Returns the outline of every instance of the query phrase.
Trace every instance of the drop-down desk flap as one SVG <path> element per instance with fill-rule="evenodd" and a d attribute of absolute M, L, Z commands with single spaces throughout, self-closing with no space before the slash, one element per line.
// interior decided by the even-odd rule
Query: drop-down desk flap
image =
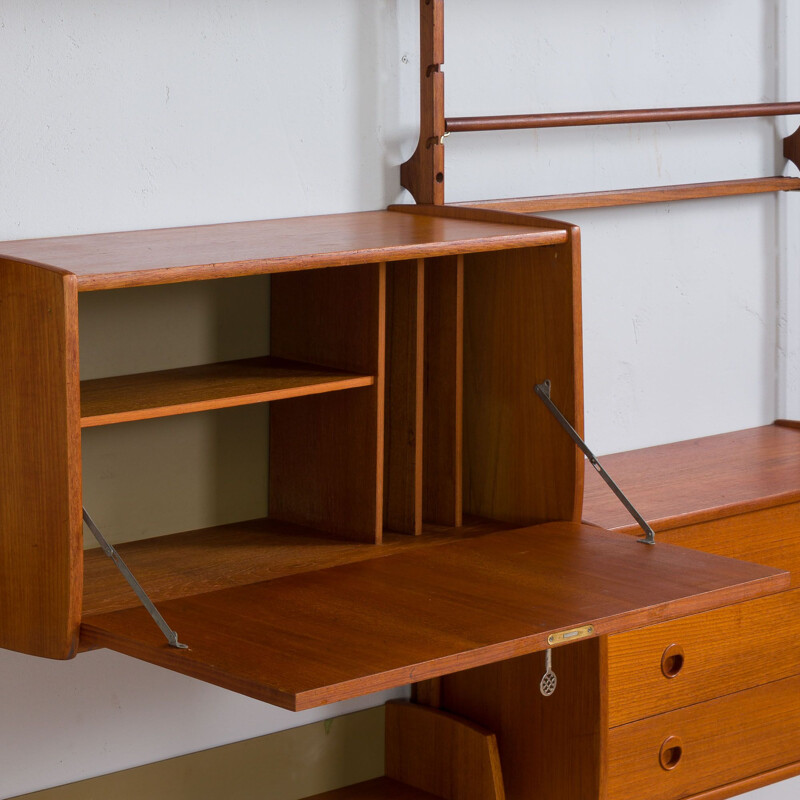
<path fill-rule="evenodd" d="M 647 547 L 629 536 L 586 525 L 559 522 L 494 533 L 402 553 L 162 602 L 159 610 L 188 646 L 188 651 L 170 647 L 143 607 L 86 617 L 82 629 L 83 646 L 105 647 L 289 709 L 301 710 L 546 649 L 564 633 L 583 628 L 575 637 L 607 635 L 780 591 L 790 584 L 787 572 L 661 543 Z"/>

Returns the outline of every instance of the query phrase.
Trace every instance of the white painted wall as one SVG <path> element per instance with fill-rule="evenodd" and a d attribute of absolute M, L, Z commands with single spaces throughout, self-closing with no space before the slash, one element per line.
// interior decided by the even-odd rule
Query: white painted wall
<path fill-rule="evenodd" d="M 0 0 L 0 239 L 375 209 L 401 198 L 397 165 L 415 149 L 417 59 L 416 0 L 224 0 L 101 2 L 86 0 Z M 562 214 L 583 228 L 586 431 L 598 452 L 609 452 L 763 424 L 780 414 L 800 416 L 800 304 L 798 199 L 769 196 Z M 590 0 L 448 0 L 447 53 L 448 115 L 761 101 L 798 96 L 798 53 L 786 56 L 786 44 L 799 41 L 800 16 L 793 0 L 621 0 L 600 4 Z M 90 653 L 64 665 L 2 652 L 0 656 L 0 799 L 296 725 L 383 699 L 379 697 L 297 716 L 108 652 Z M 758 120 L 459 136 L 447 139 L 449 200 L 769 175 L 782 168 L 777 135 L 795 129 L 797 121 Z M 762 800 L 796 797 L 798 780 L 752 795 Z"/>

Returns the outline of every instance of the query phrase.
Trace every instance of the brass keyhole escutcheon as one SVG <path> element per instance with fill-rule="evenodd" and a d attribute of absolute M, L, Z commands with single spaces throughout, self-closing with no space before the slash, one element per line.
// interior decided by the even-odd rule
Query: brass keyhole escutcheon
<path fill-rule="evenodd" d="M 669 679 L 676 677 L 683 668 L 685 660 L 685 655 L 683 647 L 678 644 L 670 644 L 664 651 L 661 661 L 661 670 L 664 676 Z"/>
<path fill-rule="evenodd" d="M 662 743 L 659 755 L 659 760 L 661 767 L 665 770 L 670 771 L 676 768 L 680 763 L 683 753 L 683 744 L 681 739 L 676 736 L 670 736 Z"/>

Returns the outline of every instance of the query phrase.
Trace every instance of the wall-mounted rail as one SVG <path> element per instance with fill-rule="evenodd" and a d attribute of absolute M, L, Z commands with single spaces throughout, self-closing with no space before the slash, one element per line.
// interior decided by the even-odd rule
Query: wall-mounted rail
<path fill-rule="evenodd" d="M 604 125 L 730 119 L 796 115 L 800 114 L 800 102 L 771 103 L 693 107 L 554 113 L 522 115 L 445 118 L 445 132 L 452 133 Z"/>
<path fill-rule="evenodd" d="M 414 155 L 401 167 L 401 184 L 409 190 L 418 204 L 445 204 L 445 171 L 444 136 L 453 133 L 622 124 L 631 124 L 800 115 L 800 102 L 783 102 L 692 107 L 594 111 L 497 116 L 445 117 L 444 71 L 444 0 L 420 0 L 421 90 L 420 139 Z M 800 190 L 800 177 L 774 176 L 701 183 L 483 201 L 456 205 L 477 205 L 485 208 L 523 213 L 617 206 L 725 196 Z M 800 128 L 783 141 L 783 156 L 800 169 Z"/>

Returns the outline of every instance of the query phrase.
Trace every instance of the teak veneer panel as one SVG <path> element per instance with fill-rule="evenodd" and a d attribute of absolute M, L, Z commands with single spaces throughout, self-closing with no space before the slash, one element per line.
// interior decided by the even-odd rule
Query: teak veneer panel
<path fill-rule="evenodd" d="M 606 639 L 588 639 L 554 650 L 553 667 L 558 679 L 557 689 L 551 697 L 541 696 L 539 685 L 545 670 L 545 653 L 536 653 L 445 676 L 436 681 L 440 683 L 439 702 L 443 708 L 473 720 L 496 733 L 503 773 L 506 797 L 510 800 L 525 800 L 551 798 L 559 800 L 584 800 L 601 797 L 604 744 L 607 728 L 603 721 L 604 663 L 599 646 Z"/>
<path fill-rule="evenodd" d="M 324 364 L 345 370 L 374 376 L 373 386 L 276 402 L 270 408 L 269 477 L 269 514 L 276 518 L 333 532 L 346 538 L 379 543 L 383 528 L 383 502 L 386 305 L 386 263 L 382 263 L 328 270 L 308 270 L 274 275 L 271 279 L 270 349 L 274 356 Z"/>
<path fill-rule="evenodd" d="M 423 452 L 423 389 L 425 262 L 420 260 L 387 264 L 386 363 L 385 465 L 384 522 L 387 529 L 418 535 L 422 532 Z"/>
<path fill-rule="evenodd" d="M 162 371 L 86 380 L 81 383 L 81 428 L 189 413 L 278 400 L 373 385 L 374 376 L 348 373 L 327 367 L 266 356 Z"/>
<path fill-rule="evenodd" d="M 660 541 L 791 571 L 792 587 L 800 587 L 800 503 L 791 503 L 770 508 L 767 508 L 662 531 L 658 537 Z"/>
<path fill-rule="evenodd" d="M 583 423 L 583 407 L 579 232 L 573 228 L 569 243 L 556 247 L 520 250 L 486 256 L 481 254 L 465 257 L 464 364 L 464 509 L 469 513 L 524 524 L 543 521 L 580 519 L 583 490 L 583 456 L 537 396 L 533 387 L 550 378 L 553 400 L 580 433 Z"/>
<path fill-rule="evenodd" d="M 430 707 L 406 702 L 391 702 L 386 705 L 386 776 L 448 800 L 505 800 L 503 779 L 496 737 L 492 732 L 464 719 Z"/>
<path fill-rule="evenodd" d="M 162 603 L 160 610 L 190 649 L 181 651 L 169 647 L 144 609 L 136 608 L 85 619 L 81 632 L 89 646 L 104 646 L 283 707 L 300 710 L 545 649 L 549 633 L 592 623 L 597 635 L 609 634 L 785 589 L 789 575 L 771 569 L 667 545 L 645 547 L 630 537 L 570 523 L 553 523 L 532 528 L 497 533 L 436 547 Z"/>
<path fill-rule="evenodd" d="M 475 222 L 431 216 L 420 216 L 387 211 L 368 212 L 187 227 L 0 242 L 0 255 L 68 271 L 78 276 L 78 290 L 94 290 L 347 265 L 560 243 L 566 241 L 568 232 L 532 223 L 528 227 L 489 222 Z"/>
<path fill-rule="evenodd" d="M 76 279 L 72 276 L 0 259 L 0 647 L 44 657 L 67 658 L 75 654 L 80 616 L 81 576 L 81 493 L 77 309 Z"/>
<path fill-rule="evenodd" d="M 779 681 L 612 729 L 609 733 L 608 797 L 617 800 L 677 800 L 714 787 L 726 785 L 796 761 L 798 738 L 800 734 L 800 676 Z M 659 752 L 664 741 L 672 735 L 682 740 L 682 755 L 675 769 L 667 771 L 659 764 Z"/>
<path fill-rule="evenodd" d="M 208 592 L 391 555 L 410 549 L 431 547 L 463 538 L 495 532 L 510 527 L 499 522 L 470 519 L 460 528 L 424 525 L 423 536 L 415 537 L 384 531 L 381 546 L 343 540 L 331 534 L 272 519 L 257 519 L 198 530 L 178 533 L 116 545 L 119 552 L 155 602 Z M 136 607 L 141 603 L 123 578 L 114 563 L 97 547 L 84 551 L 83 614 L 87 616 Z"/>
<path fill-rule="evenodd" d="M 772 425 L 601 457 L 603 465 L 650 524 L 658 531 L 800 500 L 800 431 L 788 427 Z M 636 524 L 594 471 L 587 469 L 583 519 L 610 529 L 638 531 Z"/>
<path fill-rule="evenodd" d="M 427 260 L 426 265 L 425 303 L 424 413 L 423 484 L 423 516 L 426 521 L 460 527 L 463 513 L 463 373 L 464 291 L 464 256 L 452 256 Z"/>
<path fill-rule="evenodd" d="M 607 646 L 609 725 L 614 726 L 711 699 L 800 673 L 800 591 L 795 590 L 609 637 Z M 678 644 L 684 652 L 683 666 L 674 677 L 666 678 L 661 669 L 662 655 L 671 644 Z"/>

